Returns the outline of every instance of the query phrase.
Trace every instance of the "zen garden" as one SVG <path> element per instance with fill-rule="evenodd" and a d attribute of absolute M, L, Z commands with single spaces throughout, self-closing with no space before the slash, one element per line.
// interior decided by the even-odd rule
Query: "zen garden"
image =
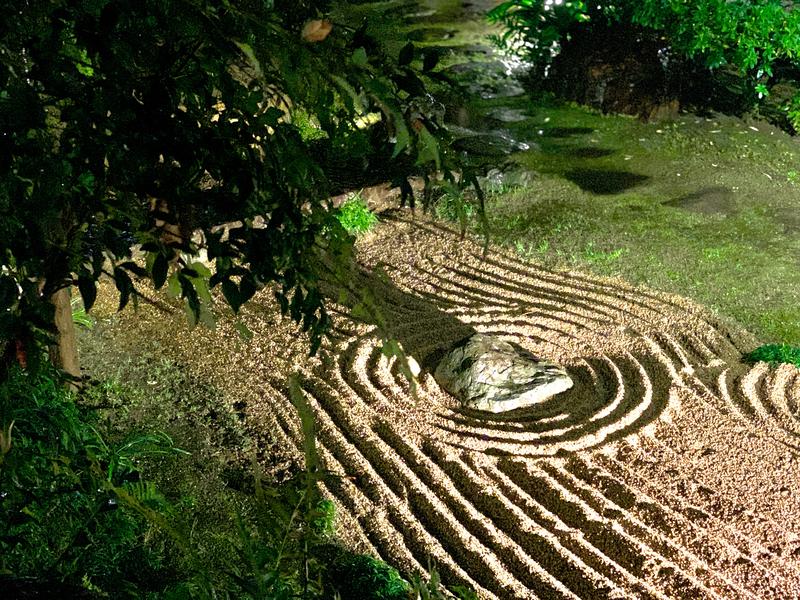
<path fill-rule="evenodd" d="M 800 2 L 780 0 L 0 0 L 0 599 L 319 599 L 323 600 L 800 599 Z"/>

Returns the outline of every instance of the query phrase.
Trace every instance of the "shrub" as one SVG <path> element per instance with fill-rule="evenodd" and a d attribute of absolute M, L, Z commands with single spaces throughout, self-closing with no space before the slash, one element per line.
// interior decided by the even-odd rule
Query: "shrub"
<path fill-rule="evenodd" d="M 326 591 L 325 598 L 333 598 L 335 593 L 339 594 L 341 598 L 358 598 L 364 600 L 408 600 L 410 586 L 400 575 L 397 570 L 383 562 L 367 555 L 359 555 L 341 550 L 337 553 L 333 552 L 334 556 L 326 571 Z"/>
<path fill-rule="evenodd" d="M 773 365 L 784 363 L 792 364 L 800 368 L 800 347 L 793 346 L 786 344 L 768 344 L 759 347 L 744 356 L 744 360 L 751 363 L 760 362 L 767 362 Z"/>
<path fill-rule="evenodd" d="M 462 224 L 462 226 L 471 221 L 476 215 L 476 209 L 474 204 L 466 197 L 465 192 L 452 185 L 445 187 L 441 196 L 435 206 L 435 213 L 437 217 L 445 220 Z"/>
<path fill-rule="evenodd" d="M 0 572 L 9 578 L 4 585 L 15 586 L 14 582 L 51 581 L 97 592 L 120 594 L 134 589 L 151 590 L 160 579 L 161 559 L 142 542 L 148 527 L 138 515 L 120 504 L 116 489 L 123 490 L 144 504 L 155 507 L 164 502 L 162 497 L 141 481 L 135 464 L 138 458 L 153 453 L 171 452 L 171 439 L 160 435 L 135 436 L 115 445 L 107 444 L 88 415 L 75 404 L 70 394 L 62 388 L 54 372 L 43 371 L 35 375 L 15 367 L 0 387 L 0 426 L 3 432 L 0 449 Z"/>
<path fill-rule="evenodd" d="M 551 0 L 511 0 L 500 4 L 490 13 L 490 18 L 506 25 L 506 32 L 498 41 L 525 53 L 532 61 L 540 74 L 545 73 L 547 64 L 559 51 L 561 42 L 569 37 L 578 27 L 630 25 L 656 33 L 672 51 L 686 59 L 693 60 L 712 70 L 726 66 L 732 67 L 744 78 L 750 90 L 760 98 L 768 95 L 770 84 L 777 82 L 772 69 L 785 63 L 797 69 L 800 52 L 800 13 L 792 5 L 781 0 L 696 0 L 692 2 L 665 2 L 661 0 L 619 0 L 608 2 L 569 0 L 558 2 Z M 800 96 L 794 96 L 783 107 L 794 129 L 800 128 Z"/>
<path fill-rule="evenodd" d="M 337 212 L 337 219 L 349 234 L 356 236 L 362 235 L 370 230 L 378 221 L 377 217 L 368 207 L 365 201 L 361 198 L 360 194 L 355 194 L 340 206 Z"/>

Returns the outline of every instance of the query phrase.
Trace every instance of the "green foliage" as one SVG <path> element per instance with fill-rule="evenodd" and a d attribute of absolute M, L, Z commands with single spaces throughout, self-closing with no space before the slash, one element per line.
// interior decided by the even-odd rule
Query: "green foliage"
<path fill-rule="evenodd" d="M 264 480 L 256 463 L 253 490 L 237 492 L 222 487 L 213 491 L 232 518 L 222 519 L 213 532 L 202 520 L 196 499 L 177 496 L 142 478 L 142 472 L 167 458 L 182 462 L 183 454 L 164 433 L 129 435 L 118 431 L 113 444 L 101 433 L 101 422 L 94 422 L 56 381 L 41 371 L 36 376 L 14 368 L 11 378 L 0 387 L 0 487 L 4 496 L 0 508 L 0 583 L 25 589 L 64 583 L 70 596 L 85 590 L 114 597 L 217 598 L 329 598 L 408 599 L 410 587 L 394 569 L 371 557 L 354 555 L 335 544 L 335 504 L 320 495 L 317 484 L 331 476 L 322 471 L 316 449 L 314 415 L 298 381 L 291 380 L 288 391 L 301 417 L 305 439 L 306 468 L 280 484 Z M 118 410 L 119 398 L 129 393 L 122 385 L 111 382 L 93 387 L 81 397 L 95 406 L 110 404 Z M 419 597 L 441 598 L 435 571 L 429 581 L 417 578 L 428 594 Z M 146 384 L 176 375 L 167 368 L 148 370 Z M 211 534 L 217 538 L 212 548 L 197 541 Z"/>
<path fill-rule="evenodd" d="M 151 279 L 157 288 L 167 283 L 197 321 L 213 323 L 209 289 L 221 287 L 225 301 L 235 312 L 262 287 L 274 283 L 283 310 L 311 333 L 315 347 L 329 323 L 318 281 L 332 259 L 346 257 L 351 239 L 336 235 L 329 204 L 331 157 L 347 152 L 385 163 L 396 157 L 407 173 L 442 167 L 448 173 L 437 139 L 441 127 L 415 100 L 426 97 L 425 83 L 406 61 L 386 56 L 364 31 L 338 22 L 323 39 L 306 37 L 303 25 L 320 19 L 327 3 L 119 0 L 84 2 L 34 0 L 23 12 L 7 5 L 0 28 L 0 128 L 5 136 L 0 152 L 0 339 L 29 341 L 28 351 L 43 347 L 54 330 L 50 294 L 65 286 L 78 285 L 87 312 L 95 301 L 97 280 L 104 272 L 115 280 L 121 308 L 134 298 L 141 279 Z M 215 267 L 204 273 L 192 258 L 203 248 Z M 131 258 L 135 246 L 146 254 L 145 266 Z M 374 116 L 368 131 L 364 131 L 364 115 Z M 291 114 L 304 116 L 293 124 Z"/>
<path fill-rule="evenodd" d="M 88 314 L 82 305 L 81 301 L 77 298 L 73 298 L 71 302 L 72 314 L 72 319 L 76 326 L 77 325 L 91 330 L 94 326 L 94 319 L 90 316 Z"/>
<path fill-rule="evenodd" d="M 361 198 L 360 194 L 355 194 L 340 206 L 337 212 L 336 216 L 338 220 L 348 233 L 355 236 L 361 235 L 369 231 L 378 221 L 377 217 L 368 207 L 365 201 Z"/>
<path fill-rule="evenodd" d="M 327 135 L 308 113 L 302 109 L 295 109 L 291 115 L 291 119 L 294 126 L 297 127 L 299 133 L 304 141 L 309 141 L 313 140 L 326 139 Z"/>
<path fill-rule="evenodd" d="M 507 28 L 501 36 L 492 36 L 496 43 L 522 53 L 540 69 L 547 65 L 558 51 L 559 45 L 567 29 L 577 22 L 589 21 L 586 2 L 569 0 L 557 3 L 544 0 L 510 0 L 499 4 L 489 12 L 489 19 L 494 22 L 500 22 Z"/>
<path fill-rule="evenodd" d="M 252 504 L 252 517 L 238 516 L 239 536 L 235 543 L 238 559 L 226 567 L 227 580 L 220 586 L 235 597 L 276 598 L 317 597 L 322 593 L 322 565 L 315 557 L 315 550 L 320 543 L 329 541 L 326 527 L 331 514 L 328 506 L 314 499 L 316 488 L 309 492 L 308 473 L 304 472 L 280 486 L 267 486 L 257 479 L 255 500 Z"/>
<path fill-rule="evenodd" d="M 448 600 L 454 596 L 456 598 L 460 600 L 477 600 L 478 596 L 472 589 L 461 586 L 454 586 L 449 589 L 450 594 L 446 595 L 443 590 L 445 589 L 441 582 L 439 574 L 434 564 L 429 561 L 428 568 L 428 578 L 424 578 L 419 575 L 415 575 L 412 581 L 410 597 L 416 600 Z"/>
<path fill-rule="evenodd" d="M 553 3 L 548 0 L 512 0 L 495 7 L 489 17 L 505 24 L 507 31 L 498 41 L 516 47 L 531 58 L 541 71 L 558 51 L 560 43 L 579 27 L 632 25 L 654 32 L 680 57 L 698 61 L 712 70 L 729 65 L 744 77 L 754 95 L 761 99 L 767 95 L 771 83 L 775 83 L 774 68 L 782 63 L 797 67 L 800 56 L 800 11 L 795 10 L 793 4 L 777 0 L 698 0 L 678 2 L 662 0 L 631 0 L 572 2 Z M 783 107 L 795 129 L 800 129 L 800 97 L 794 97 Z"/>
<path fill-rule="evenodd" d="M 627 248 L 621 248 L 611 251 L 603 251 L 596 248 L 593 242 L 588 242 L 584 250 L 584 259 L 591 263 L 602 264 L 612 263 L 617 260 L 628 251 Z"/>
<path fill-rule="evenodd" d="M 343 598 L 406 598 L 408 586 L 394 569 L 370 557 L 357 557 L 335 544 L 336 510 L 333 502 L 319 494 L 318 482 L 330 482 L 330 475 L 321 470 L 315 442 L 314 412 L 303 393 L 300 380 L 291 380 L 287 392 L 300 413 L 305 439 L 306 468 L 280 483 L 265 479 L 254 463 L 255 484 L 233 489 L 217 478 L 213 488 L 192 498 L 186 492 L 199 489 L 199 476 L 208 461 L 220 460 L 225 445 L 245 443 L 212 387 L 200 386 L 168 360 L 137 362 L 124 380 L 106 380 L 81 393 L 79 405 L 53 378 L 16 369 L 0 389 L 0 486 L 4 494 L 0 509 L 0 583 L 27 589 L 57 581 L 71 585 L 66 597 L 87 589 L 114 597 L 217 598 L 329 598 L 338 590 Z M 174 434 L 215 426 L 218 438 L 193 440 L 193 457 L 187 466 L 185 455 L 165 433 L 141 433 L 141 413 L 159 407 L 159 427 L 178 421 Z M 104 423 L 100 416 L 105 409 L 115 412 L 113 422 Z M 149 477 L 159 475 L 158 487 Z M 208 447 L 222 440 L 222 448 Z M 195 446 L 206 445 L 207 454 Z"/>
<path fill-rule="evenodd" d="M 464 225 L 472 220 L 475 216 L 476 210 L 474 204 L 468 199 L 463 190 L 458 189 L 456 185 L 446 185 L 444 188 L 439 200 L 435 206 L 435 212 L 437 217 Z"/>
<path fill-rule="evenodd" d="M 368 555 L 359 555 L 340 550 L 337 556 L 331 561 L 326 570 L 326 579 L 329 585 L 324 598 L 334 598 L 334 593 L 338 593 L 341 598 L 358 598 L 362 600 L 407 600 L 410 596 L 411 587 L 394 568 Z"/>
<path fill-rule="evenodd" d="M 466 178 L 466 171 L 460 181 L 443 181 L 440 187 L 441 194 L 435 206 L 435 212 L 438 217 L 459 224 L 461 237 L 463 239 L 469 226 L 476 220 L 479 226 L 485 242 L 484 251 L 488 244 L 489 226 L 485 211 L 485 197 L 483 189 L 474 175 L 470 178 Z"/>
<path fill-rule="evenodd" d="M 643 26 L 665 32 L 674 48 L 692 57 L 698 56 L 712 69 L 729 63 L 745 74 L 753 75 L 756 82 L 772 75 L 772 68 L 777 60 L 797 58 L 800 47 L 800 15 L 795 11 L 787 8 L 781 0 L 761 0 L 757 2 L 746 0 L 699 0 L 693 3 L 665 3 L 659 0 L 646 0 L 642 2 L 632 3 L 630 20 Z"/>
<path fill-rule="evenodd" d="M 35 376 L 14 368 L 11 378 L 0 387 L 0 486 L 4 496 L 0 508 L 0 575 L 8 585 L 32 586 L 45 581 L 64 581 L 75 590 L 88 589 L 104 595 L 142 597 L 150 593 L 169 598 L 320 598 L 329 558 L 320 549 L 331 545 L 335 522 L 335 504 L 319 495 L 316 483 L 322 478 L 314 442 L 313 413 L 294 382 L 291 395 L 301 415 L 306 435 L 306 469 L 281 484 L 263 482 L 257 465 L 254 491 L 229 508 L 234 525 L 222 533 L 215 555 L 199 552 L 191 531 L 197 524 L 194 502 L 172 502 L 152 482 L 140 479 L 140 466 L 180 452 L 165 433 L 126 435 L 117 443 L 109 443 L 63 388 L 43 371 Z M 88 391 L 85 398 L 98 405 L 126 392 L 119 385 L 107 384 Z M 164 534 L 184 553 L 184 561 L 175 561 L 174 547 L 161 538 Z"/>
<path fill-rule="evenodd" d="M 305 440 L 306 469 L 296 473 L 280 484 L 264 480 L 259 464 L 253 462 L 254 482 L 251 491 L 235 494 L 219 488 L 214 492 L 226 507 L 233 526 L 213 533 L 218 538 L 212 555 L 207 547 L 200 549 L 193 532 L 197 524 L 195 508 L 190 505 L 182 510 L 153 508 L 142 503 L 141 497 L 118 492 L 126 504 L 136 510 L 154 527 L 170 537 L 183 554 L 178 583 L 172 586 L 168 595 L 174 598 L 269 598 L 280 599 L 320 597 L 323 592 L 326 555 L 322 550 L 332 544 L 335 519 L 335 508 L 332 502 L 320 496 L 317 483 L 328 476 L 320 468 L 316 449 L 314 415 L 297 382 L 293 378 L 289 383 L 288 393 L 301 418 Z M 200 524 L 199 536 L 213 534 Z M 196 524 L 187 527 L 188 520 Z"/>
<path fill-rule="evenodd" d="M 331 500 L 325 499 L 320 499 L 317 503 L 314 512 L 310 520 L 311 530 L 317 535 L 323 537 L 331 537 L 335 534 L 336 506 Z"/>
<path fill-rule="evenodd" d="M 132 589 L 147 590 L 160 579 L 161 558 L 143 544 L 146 527 L 134 512 L 120 506 L 117 489 L 127 490 L 147 505 L 165 507 L 164 499 L 138 477 L 137 461 L 149 455 L 173 452 L 172 440 L 162 435 L 132 437 L 119 445 L 109 445 L 52 374 L 45 371 L 33 375 L 14 368 L 8 380 L 0 384 L 0 421 L 3 431 L 0 461 L 0 572 L 15 579 L 56 580 L 109 593 L 127 593 Z"/>
<path fill-rule="evenodd" d="M 786 344 L 768 344 L 759 347 L 744 356 L 744 360 L 751 363 L 760 362 L 767 362 L 774 365 L 782 363 L 792 364 L 800 368 L 800 347 L 793 346 Z"/>

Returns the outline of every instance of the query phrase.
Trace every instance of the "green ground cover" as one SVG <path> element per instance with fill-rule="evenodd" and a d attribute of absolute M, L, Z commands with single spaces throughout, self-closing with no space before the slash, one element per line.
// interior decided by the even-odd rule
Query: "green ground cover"
<path fill-rule="evenodd" d="M 795 179 L 800 147 L 794 139 L 768 125 L 722 116 L 703 117 L 687 114 L 670 123 L 646 124 L 630 117 L 600 115 L 585 108 L 541 103 L 519 98 L 511 103 L 529 112 L 530 119 L 504 125 L 517 139 L 530 142 L 532 149 L 515 155 L 512 162 L 536 174 L 528 185 L 490 195 L 488 206 L 493 241 L 515 247 L 525 256 L 553 267 L 584 269 L 684 295 L 734 319 L 766 341 L 789 344 L 800 339 L 800 191 Z M 506 99 L 481 102 L 485 107 L 510 104 Z"/>
<path fill-rule="evenodd" d="M 767 362 L 773 365 L 784 363 L 792 364 L 800 368 L 800 347 L 796 347 L 785 344 L 768 344 L 760 347 L 749 353 L 745 358 L 748 362 Z"/>

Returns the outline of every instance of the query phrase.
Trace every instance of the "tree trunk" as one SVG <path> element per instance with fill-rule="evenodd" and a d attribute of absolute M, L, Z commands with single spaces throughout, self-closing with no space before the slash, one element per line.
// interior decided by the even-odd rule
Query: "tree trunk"
<path fill-rule="evenodd" d="M 77 379 L 81 376 L 75 326 L 73 321 L 70 292 L 69 286 L 55 292 L 50 299 L 55 308 L 55 316 L 54 321 L 57 331 L 55 343 L 50 348 L 50 357 L 53 365 L 60 369 L 70 376 Z M 70 387 L 76 387 L 74 383 Z"/>

